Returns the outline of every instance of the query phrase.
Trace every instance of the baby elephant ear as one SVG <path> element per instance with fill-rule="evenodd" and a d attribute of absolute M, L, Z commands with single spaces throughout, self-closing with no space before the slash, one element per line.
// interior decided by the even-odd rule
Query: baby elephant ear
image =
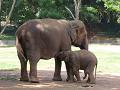
<path fill-rule="evenodd" d="M 64 51 L 60 52 L 59 52 L 56 57 L 58 60 L 64 61 L 66 56 L 65 56 L 64 52 L 65 53 Z"/>
<path fill-rule="evenodd" d="M 69 55 L 68 51 L 64 51 L 60 52 L 57 56 L 57 60 L 58 59 L 62 61 L 68 61 L 69 57 Z"/>
<path fill-rule="evenodd" d="M 67 61 L 68 62 L 70 58 L 70 51 L 66 51 L 65 53 L 64 51 L 64 57 L 65 61 Z"/>

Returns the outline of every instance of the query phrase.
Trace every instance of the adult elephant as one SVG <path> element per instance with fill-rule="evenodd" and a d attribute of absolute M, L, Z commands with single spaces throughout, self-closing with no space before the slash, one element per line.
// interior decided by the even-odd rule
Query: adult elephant
<path fill-rule="evenodd" d="M 21 76 L 20 80 L 23 81 L 37 82 L 39 81 L 37 77 L 37 64 L 40 59 L 49 59 L 54 57 L 55 59 L 55 71 L 54 75 L 53 80 L 59 81 L 62 80 L 61 77 L 60 73 L 61 71 L 61 61 L 57 60 L 57 54 L 61 51 L 66 51 L 71 49 L 71 45 L 73 45 L 82 49 L 88 49 L 87 33 L 85 27 L 85 26 L 82 21 L 77 20 L 73 21 L 60 20 L 52 19 L 34 19 L 29 21 L 28 21 L 19 27 L 17 31 L 16 32 L 16 44 L 17 52 L 21 65 Z M 27 67 L 27 63 L 28 59 L 30 64 L 30 70 L 29 77 L 28 79 Z M 68 68 L 68 64 L 66 62 L 66 68 Z M 69 79 L 69 76 L 68 77 Z"/>

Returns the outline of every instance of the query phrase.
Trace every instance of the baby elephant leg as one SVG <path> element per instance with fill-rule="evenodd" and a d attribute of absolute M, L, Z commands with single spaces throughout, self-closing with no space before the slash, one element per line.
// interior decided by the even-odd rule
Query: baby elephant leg
<path fill-rule="evenodd" d="M 79 69 L 74 68 L 73 71 L 74 74 L 77 80 L 77 82 L 81 82 L 80 76 L 79 73 Z"/>
<path fill-rule="evenodd" d="M 87 73 L 85 69 L 84 71 L 84 75 L 83 79 L 86 79 L 87 75 Z"/>
<path fill-rule="evenodd" d="M 95 84 L 96 83 L 95 80 L 93 73 L 90 73 L 89 76 L 90 82 L 88 83 L 92 84 Z"/>
<path fill-rule="evenodd" d="M 66 81 L 71 83 L 76 81 L 76 78 L 75 80 L 73 72 L 74 71 L 70 70 L 69 76 L 69 80 L 67 77 Z"/>
<path fill-rule="evenodd" d="M 69 82 L 75 82 L 76 80 L 74 77 L 73 71 L 71 67 L 70 69 L 70 66 L 68 62 L 65 62 L 66 66 L 67 73 L 67 77 L 66 81 Z"/>
<path fill-rule="evenodd" d="M 97 83 L 95 81 L 95 78 L 93 74 L 94 73 L 94 69 L 91 70 L 89 67 L 89 70 L 88 68 L 86 72 L 88 73 L 88 78 L 87 83 L 93 84 Z"/>
<path fill-rule="evenodd" d="M 86 79 L 87 75 L 88 75 L 87 83 L 91 82 L 90 81 L 90 77 L 89 70 L 85 69 L 87 70 L 84 70 L 84 75 L 83 80 Z"/>

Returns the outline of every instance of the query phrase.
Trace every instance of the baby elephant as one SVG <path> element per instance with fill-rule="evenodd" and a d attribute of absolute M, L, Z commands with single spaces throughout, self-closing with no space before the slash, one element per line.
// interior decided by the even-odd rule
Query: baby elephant
<path fill-rule="evenodd" d="M 68 79 L 67 77 L 68 81 L 72 82 L 76 79 L 74 79 L 74 74 L 77 80 L 78 81 L 80 82 L 81 81 L 79 73 L 79 70 L 84 70 L 85 77 L 84 75 L 83 79 L 85 79 L 88 74 L 88 78 L 87 82 L 91 84 L 95 84 L 96 75 L 97 63 L 97 59 L 95 55 L 89 51 L 85 50 L 81 50 L 77 51 L 68 51 L 60 52 L 59 57 L 59 59 L 69 63 L 69 68 L 65 68 L 67 69 Z M 95 78 L 93 74 L 94 72 L 94 67 L 95 69 Z M 96 65 L 96 69 L 95 67 Z"/>

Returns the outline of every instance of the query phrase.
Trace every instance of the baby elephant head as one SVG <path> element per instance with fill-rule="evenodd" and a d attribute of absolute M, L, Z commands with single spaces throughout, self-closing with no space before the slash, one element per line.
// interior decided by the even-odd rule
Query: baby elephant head
<path fill-rule="evenodd" d="M 64 51 L 60 52 L 57 56 L 57 60 L 58 59 L 62 61 L 67 61 L 65 62 L 69 61 L 70 53 L 70 51 Z"/>

